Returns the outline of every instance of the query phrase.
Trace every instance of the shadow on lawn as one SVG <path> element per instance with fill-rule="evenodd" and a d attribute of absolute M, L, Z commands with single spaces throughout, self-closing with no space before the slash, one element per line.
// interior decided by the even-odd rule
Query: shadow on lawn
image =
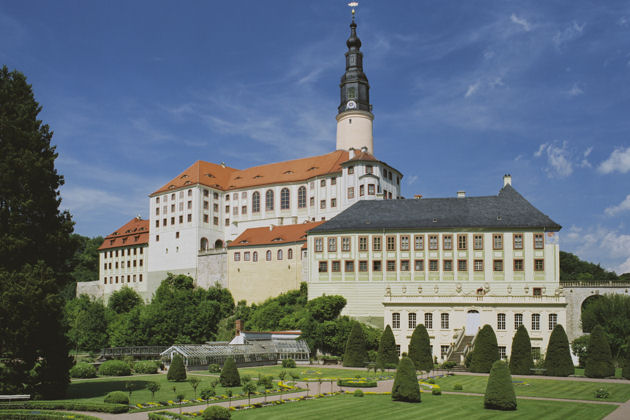
<path fill-rule="evenodd" d="M 135 391 L 146 389 L 147 384 L 151 381 L 143 380 L 113 380 L 111 381 L 88 381 L 77 383 L 71 383 L 68 389 L 66 398 L 74 399 L 81 398 L 88 398 L 101 397 L 112 391 L 120 391 L 127 392 L 126 385 L 128 383 L 132 384 Z"/>

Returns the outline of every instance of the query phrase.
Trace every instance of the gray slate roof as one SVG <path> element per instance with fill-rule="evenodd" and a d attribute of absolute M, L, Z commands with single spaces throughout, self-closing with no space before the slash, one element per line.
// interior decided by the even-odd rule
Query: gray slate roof
<path fill-rule="evenodd" d="M 559 231 L 562 227 L 533 206 L 510 185 L 505 185 L 496 196 L 467 197 L 461 198 L 440 198 L 392 200 L 361 200 L 325 223 L 312 229 L 308 233 L 319 233 L 335 231 L 354 231 L 411 229 L 480 228 L 511 229 L 539 229 L 547 231 Z"/>

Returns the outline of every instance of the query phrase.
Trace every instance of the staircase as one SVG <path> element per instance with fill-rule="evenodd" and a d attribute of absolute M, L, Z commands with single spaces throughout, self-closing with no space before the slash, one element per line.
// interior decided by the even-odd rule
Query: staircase
<path fill-rule="evenodd" d="M 463 365 L 464 353 L 467 347 L 471 345 L 475 337 L 471 335 L 465 335 L 459 342 L 456 348 L 451 353 L 447 361 L 457 363 L 453 371 L 464 371 L 466 370 Z"/>

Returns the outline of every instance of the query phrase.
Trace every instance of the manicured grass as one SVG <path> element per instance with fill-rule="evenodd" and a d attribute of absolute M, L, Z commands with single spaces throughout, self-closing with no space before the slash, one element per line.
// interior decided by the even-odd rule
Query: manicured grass
<path fill-rule="evenodd" d="M 410 419 L 427 418 L 445 420 L 451 419 L 456 420 L 500 419 L 565 420 L 569 418 L 596 420 L 603 418 L 618 407 L 614 405 L 606 405 L 582 403 L 568 403 L 528 400 L 518 400 L 518 411 L 506 412 L 484 409 L 482 397 L 449 395 L 433 396 L 425 392 L 422 396 L 422 402 L 417 404 L 392 401 L 390 395 L 369 395 L 359 398 L 348 395 L 291 403 L 279 406 L 233 412 L 232 419 L 237 420 L 264 419 L 346 419 L 359 418 L 363 420 L 372 419 Z"/>
<path fill-rule="evenodd" d="M 0 419 L 33 419 L 42 418 L 51 419 L 55 418 L 64 419 L 87 420 L 98 420 L 97 417 L 90 416 L 73 413 L 69 413 L 57 411 L 43 410 L 0 410 Z"/>
<path fill-rule="evenodd" d="M 623 379 L 622 376 L 621 371 L 622 373 L 622 368 L 618 367 L 615 370 L 615 378 L 619 379 Z M 575 368 L 575 376 L 584 376 L 584 368 Z"/>
<path fill-rule="evenodd" d="M 624 402 L 630 399 L 630 384 L 605 383 L 587 382 L 567 380 L 535 379 L 529 379 L 513 377 L 513 381 L 524 381 L 524 384 L 514 384 L 514 388 L 517 396 L 528 396 L 586 400 L 598 401 L 595 395 L 595 391 L 599 388 L 604 386 L 610 393 L 610 397 L 605 401 Z M 485 393 L 487 382 L 487 376 L 455 375 L 437 379 L 436 383 L 445 391 L 480 393 Z M 459 391 L 455 391 L 452 387 L 456 384 L 463 384 L 463 390 Z"/>
<path fill-rule="evenodd" d="M 317 382 L 317 378 L 321 376 L 325 381 L 325 378 L 355 378 L 357 375 L 364 378 L 368 378 L 384 376 L 389 377 L 389 379 L 393 378 L 395 370 L 387 371 L 382 375 L 380 371 L 376 374 L 372 371 L 368 374 L 367 370 L 357 370 L 338 368 L 324 368 L 320 366 L 298 366 L 294 369 L 283 368 L 279 365 L 274 366 L 268 366 L 245 368 L 239 368 L 240 375 L 249 375 L 253 378 L 257 378 L 258 374 L 267 375 L 271 375 L 278 380 L 278 374 L 283 370 L 287 372 L 286 380 L 292 380 L 290 373 L 298 374 L 301 381 L 306 379 Z"/>

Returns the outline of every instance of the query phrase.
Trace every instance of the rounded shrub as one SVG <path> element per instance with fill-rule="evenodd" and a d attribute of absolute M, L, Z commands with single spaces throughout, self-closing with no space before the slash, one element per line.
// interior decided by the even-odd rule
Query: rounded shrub
<path fill-rule="evenodd" d="M 220 376 L 220 384 L 224 387 L 232 387 L 241 385 L 241 381 L 239 373 L 233 358 L 230 357 L 225 360 Z"/>
<path fill-rule="evenodd" d="M 531 369 L 533 366 L 533 362 L 530 337 L 524 325 L 520 325 L 513 338 L 509 366 L 511 374 L 520 375 L 527 375 L 531 374 Z"/>
<path fill-rule="evenodd" d="M 285 368 L 296 368 L 296 364 L 295 360 L 291 359 L 284 359 L 286 360 L 282 360 L 282 367 Z"/>
<path fill-rule="evenodd" d="M 359 389 L 358 389 L 354 391 L 353 396 L 356 397 L 363 397 L 364 395 L 363 391 Z"/>
<path fill-rule="evenodd" d="M 220 373 L 221 371 L 221 367 L 217 364 L 210 364 L 208 367 L 209 374 L 210 373 Z"/>
<path fill-rule="evenodd" d="M 421 402 L 421 396 L 418 381 L 416 375 L 415 367 L 412 361 L 409 357 L 403 357 L 398 366 L 392 390 L 392 400 L 396 401 L 415 402 Z"/>
<path fill-rule="evenodd" d="M 586 361 L 584 374 L 588 377 L 595 378 L 603 378 L 616 375 L 608 340 L 601 325 L 596 325 L 592 330 L 590 335 L 588 347 L 588 355 Z"/>
<path fill-rule="evenodd" d="M 425 371 L 429 371 L 433 369 L 433 360 L 430 345 L 430 339 L 427 330 L 423 324 L 418 324 L 414 330 L 410 339 L 408 355 L 414 363 L 416 370 Z"/>
<path fill-rule="evenodd" d="M 474 349 L 470 365 L 470 371 L 478 373 L 486 373 L 490 372 L 494 362 L 500 359 L 497 341 L 494 331 L 490 325 L 486 324 L 481 329 L 477 335 L 474 344 Z"/>
<path fill-rule="evenodd" d="M 139 361 L 134 364 L 134 370 L 136 373 L 147 374 L 156 374 L 158 370 L 158 365 L 153 361 Z"/>
<path fill-rule="evenodd" d="M 175 354 L 173 357 L 167 373 L 167 380 L 172 381 L 185 381 L 187 376 L 186 373 L 186 369 L 184 365 L 183 358 L 179 354 Z"/>
<path fill-rule="evenodd" d="M 516 397 L 509 369 L 507 363 L 498 359 L 493 363 L 488 380 L 484 400 L 484 406 L 487 409 L 502 410 L 516 410 L 517 406 Z"/>
<path fill-rule="evenodd" d="M 212 406 L 203 411 L 203 416 L 204 420 L 229 420 L 231 417 L 231 413 L 227 408 L 219 406 Z"/>
<path fill-rule="evenodd" d="M 387 368 L 396 368 L 399 361 L 395 338 L 390 326 L 388 324 L 382 333 L 378 349 L 376 364 L 378 368 L 384 367 Z"/>
<path fill-rule="evenodd" d="M 129 404 L 129 400 L 128 396 L 125 392 L 119 391 L 112 391 L 105 396 L 104 401 L 105 403 L 118 404 L 122 404 L 127 405 Z"/>
<path fill-rule="evenodd" d="M 364 367 L 365 363 L 368 359 L 365 339 L 362 327 L 359 322 L 354 322 L 346 344 L 343 362 L 343 367 Z"/>
<path fill-rule="evenodd" d="M 463 385 L 461 384 L 454 384 L 453 389 L 457 391 L 462 391 L 463 389 Z"/>
<path fill-rule="evenodd" d="M 70 369 L 69 373 L 72 378 L 92 378 L 96 377 L 97 372 L 95 367 L 89 363 L 82 362 L 78 363 Z"/>
<path fill-rule="evenodd" d="M 102 376 L 126 376 L 131 375 L 131 369 L 128 363 L 121 360 L 109 360 L 100 365 L 98 370 L 98 374 Z"/>
<path fill-rule="evenodd" d="M 575 373 L 575 371 L 570 352 L 569 342 L 565 331 L 561 324 L 557 324 L 554 328 L 551 334 L 548 345 L 544 363 L 545 375 L 550 376 L 560 376 L 565 377 Z"/>
<path fill-rule="evenodd" d="M 442 394 L 441 389 L 440 387 L 436 385 L 432 389 L 432 395 L 440 395 Z"/>

